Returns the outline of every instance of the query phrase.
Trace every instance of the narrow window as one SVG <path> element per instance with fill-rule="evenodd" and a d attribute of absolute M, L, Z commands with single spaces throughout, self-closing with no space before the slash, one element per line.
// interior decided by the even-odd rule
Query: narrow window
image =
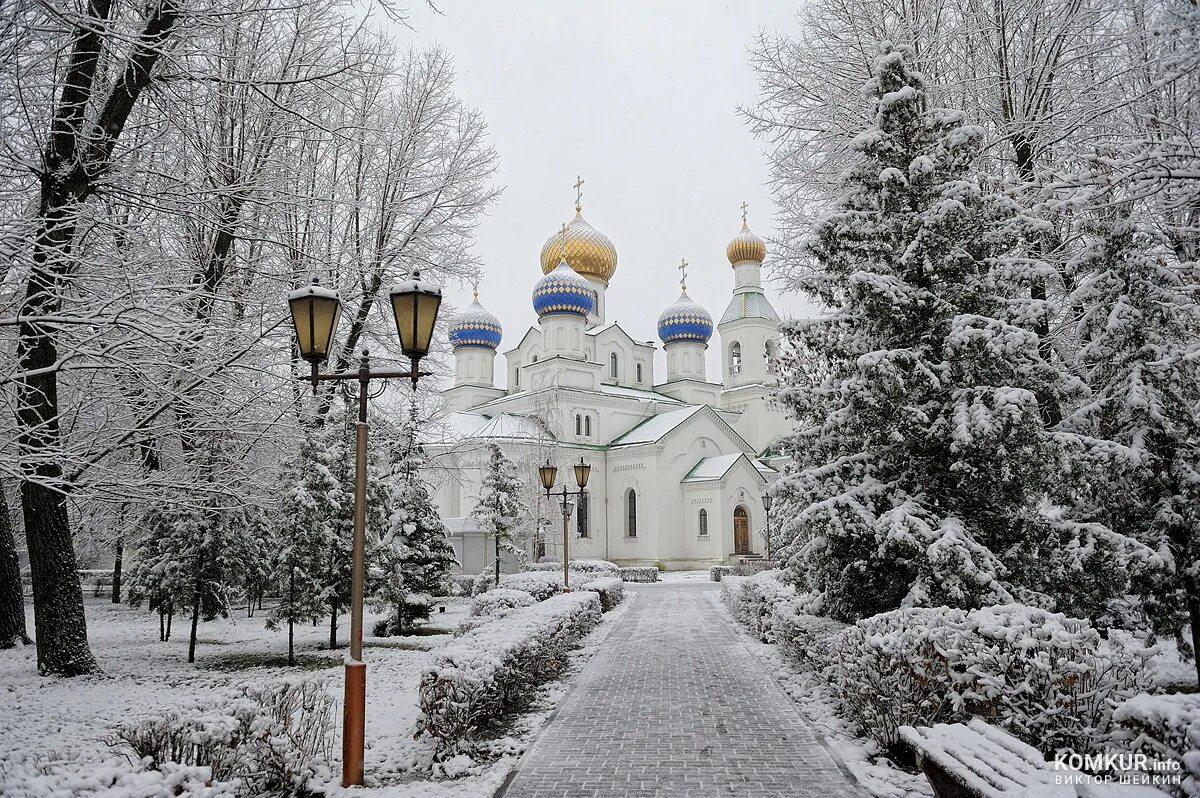
<path fill-rule="evenodd" d="M 765 345 L 765 350 L 764 355 L 766 363 L 766 371 L 769 373 L 776 373 L 776 367 L 777 349 L 774 341 L 767 341 Z"/>
<path fill-rule="evenodd" d="M 640 384 L 643 380 L 643 367 L 641 363 L 637 363 L 635 369 L 636 377 L 636 381 Z"/>
<path fill-rule="evenodd" d="M 576 414 L 575 419 L 576 436 L 582 435 L 582 418 L 580 414 Z"/>
<path fill-rule="evenodd" d="M 701 509 L 698 516 L 699 534 L 702 538 L 708 536 L 708 514 L 706 509 Z"/>
<path fill-rule="evenodd" d="M 609 366 L 610 378 L 615 379 L 618 377 L 618 355 L 614 352 L 610 353 Z"/>
<path fill-rule="evenodd" d="M 739 342 L 735 342 L 731 345 L 730 352 L 730 374 L 735 375 L 741 373 L 741 347 Z"/>
<path fill-rule="evenodd" d="M 577 509 L 577 531 L 580 538 L 589 538 L 588 523 L 588 496 L 585 492 L 579 498 Z"/>
<path fill-rule="evenodd" d="M 592 433 L 591 432 L 591 423 L 590 416 L 584 416 L 584 433 L 585 437 L 590 437 Z"/>
<path fill-rule="evenodd" d="M 532 356 L 531 362 L 534 363 L 538 362 L 538 354 L 537 356 L 536 354 Z"/>
<path fill-rule="evenodd" d="M 635 489 L 631 488 L 626 491 L 626 535 L 629 537 L 637 537 L 637 523 L 636 494 Z"/>
<path fill-rule="evenodd" d="M 514 385 L 518 387 L 520 386 L 520 368 L 518 365 L 514 372 Z"/>

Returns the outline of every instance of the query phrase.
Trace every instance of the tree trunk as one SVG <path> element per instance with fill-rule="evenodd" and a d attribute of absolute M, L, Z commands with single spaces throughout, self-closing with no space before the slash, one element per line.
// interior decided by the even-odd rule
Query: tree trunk
<path fill-rule="evenodd" d="M 1191 639 L 1193 650 L 1193 657 L 1197 678 L 1197 685 L 1200 686 L 1200 585 L 1188 570 L 1184 570 L 1182 578 L 1182 585 L 1184 589 L 1191 632 Z M 1184 562 L 1182 559 L 1176 562 Z"/>
<path fill-rule="evenodd" d="M 195 663 L 195 652 L 201 606 L 201 597 L 200 592 L 198 589 L 195 594 L 193 603 L 190 634 L 188 658 L 189 663 Z"/>
<path fill-rule="evenodd" d="M 173 611 L 173 603 L 168 603 L 167 608 L 167 620 L 165 641 L 169 642 L 172 633 Z"/>
<path fill-rule="evenodd" d="M 160 642 L 166 642 L 165 621 L 166 614 L 164 606 L 160 604 L 159 608 L 158 608 L 160 624 Z"/>
<path fill-rule="evenodd" d="M 338 613 L 338 606 L 336 602 L 331 601 L 330 629 L 329 644 L 329 650 L 335 649 L 337 645 L 336 640 Z"/>
<path fill-rule="evenodd" d="M 288 607 L 289 639 L 288 666 L 294 666 L 294 619 L 296 604 L 295 605 L 294 584 L 295 570 L 294 563 L 289 570 Z"/>
<path fill-rule="evenodd" d="M 118 538 L 116 543 L 114 567 L 113 571 L 111 601 L 114 604 L 121 604 L 121 587 L 123 556 L 123 538 Z"/>
<path fill-rule="evenodd" d="M 33 642 L 28 636 L 24 610 L 24 593 L 20 572 L 20 565 L 6 495 L 2 484 L 0 487 L 0 649 L 11 648 L 19 644 L 27 645 Z"/>

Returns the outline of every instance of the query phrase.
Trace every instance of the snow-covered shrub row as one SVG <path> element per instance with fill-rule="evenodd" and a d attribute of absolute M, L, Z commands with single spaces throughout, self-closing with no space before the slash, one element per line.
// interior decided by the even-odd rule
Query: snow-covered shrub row
<path fill-rule="evenodd" d="M 781 582 L 778 578 L 782 571 L 761 571 L 753 577 L 726 576 L 721 580 L 723 596 L 734 618 L 746 625 L 762 642 L 775 642 L 772 633 L 773 612 L 778 604 L 790 600 L 797 595 L 794 588 Z"/>
<path fill-rule="evenodd" d="M 505 575 L 500 578 L 499 588 L 518 590 L 528 593 L 539 601 L 543 601 L 563 591 L 563 578 L 561 573 L 538 571 L 530 571 L 520 573 Z"/>
<path fill-rule="evenodd" d="M 659 581 L 659 570 L 655 567 L 620 567 L 618 571 L 619 576 L 623 582 L 634 583 L 653 583 Z"/>
<path fill-rule="evenodd" d="M 212 781 L 236 784 L 228 794 L 251 796 L 300 796 L 312 794 L 316 784 L 328 781 L 334 748 L 334 700 L 323 680 L 303 680 L 260 687 L 247 685 L 237 692 L 182 703 L 164 711 L 127 720 L 114 730 L 110 744 L 125 748 L 155 771 L 173 764 L 209 768 Z"/>
<path fill-rule="evenodd" d="M 593 592 L 598 594 L 603 612 L 609 612 L 622 602 L 624 598 L 623 582 L 619 577 L 609 576 L 604 576 L 587 581 L 580 586 L 578 590 Z"/>
<path fill-rule="evenodd" d="M 497 588 L 473 598 L 470 605 L 470 616 L 477 617 L 501 617 L 516 609 L 531 606 L 537 601 L 528 591 L 506 588 Z"/>
<path fill-rule="evenodd" d="M 615 564 L 609 561 L 590 559 L 582 559 L 569 561 L 569 572 L 575 572 L 608 576 L 617 576 L 621 569 Z M 531 563 L 526 566 L 527 571 L 556 571 L 562 573 L 562 561 L 545 561 L 536 563 Z"/>
<path fill-rule="evenodd" d="M 1149 695 L 1141 694 L 1123 703 L 1112 716 L 1116 726 L 1110 745 L 1115 751 L 1145 754 L 1151 763 L 1171 761 L 1179 763 L 1179 770 L 1168 774 L 1181 776 L 1181 783 L 1177 785 L 1157 785 L 1162 789 L 1180 798 L 1197 798 L 1200 794 L 1200 694 Z"/>
<path fill-rule="evenodd" d="M 597 625 L 602 617 L 598 594 L 581 591 L 557 596 L 515 611 L 469 631 L 442 649 L 433 665 L 424 672 L 419 687 L 418 735 L 433 738 L 438 760 L 469 751 L 474 741 L 495 730 L 507 714 L 520 710 L 534 694 L 533 688 L 555 677 L 565 665 L 568 652 L 579 639 Z"/>
<path fill-rule="evenodd" d="M 731 576 L 739 576 L 743 574 L 742 568 L 738 566 L 715 565 L 710 567 L 709 571 L 710 581 L 717 582 L 721 582 L 724 577 Z"/>
<path fill-rule="evenodd" d="M 835 639 L 827 675 L 841 697 L 846 711 L 873 738 L 888 748 L 897 744 L 897 726 L 963 721 L 977 715 L 1048 753 L 1063 747 L 1082 753 L 1097 750 L 1109 736 L 1116 707 L 1149 684 L 1144 665 L 1148 652 L 1101 639 L 1099 633 L 1085 621 L 1013 603 L 968 611 L 946 608 L 900 609 L 858 621 Z"/>
<path fill-rule="evenodd" d="M 820 597 L 805 592 L 780 602 L 773 609 L 771 623 L 773 637 L 787 659 L 799 669 L 821 673 L 831 662 L 831 654 L 836 637 L 846 628 L 846 624 L 820 615 L 822 604 Z"/>
<path fill-rule="evenodd" d="M 473 578 L 470 593 L 471 596 L 477 596 L 496 587 L 497 585 L 494 575 L 490 570 L 485 570 Z"/>

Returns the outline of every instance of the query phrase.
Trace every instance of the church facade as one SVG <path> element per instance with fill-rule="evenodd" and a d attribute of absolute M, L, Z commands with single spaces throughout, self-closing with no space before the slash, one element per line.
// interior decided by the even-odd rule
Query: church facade
<path fill-rule="evenodd" d="M 726 250 L 733 274 L 731 300 L 718 322 L 687 294 L 685 280 L 679 297 L 662 312 L 658 322 L 659 342 L 634 340 L 609 314 L 605 293 L 618 265 L 613 242 L 585 221 L 577 203 L 575 219 L 546 241 L 541 253 L 542 278 L 533 286 L 532 303 L 538 320 L 502 355 L 507 387 L 495 385 L 496 358 L 505 340 L 498 320 L 476 300 L 453 320 L 449 333 L 455 361 L 455 384 L 442 394 L 448 413 L 425 442 L 435 501 L 452 534 L 464 571 L 477 572 L 491 562 L 496 550 L 470 515 L 478 500 L 488 443 L 495 443 L 518 465 L 534 530 L 528 556 L 562 558 L 564 514 L 560 497 L 547 501 L 537 479 L 537 467 L 549 461 L 559 467 L 558 486 L 576 489 L 572 466 L 582 460 L 592 467 L 585 497 L 573 500 L 566 520 L 570 556 L 676 569 L 734 562 L 763 553 L 763 490 L 778 474 L 771 447 L 787 426 L 770 402 L 781 321 L 762 288 L 761 270 L 767 247 L 744 223 Z M 723 357 L 720 381 L 708 379 L 705 353 L 716 332 Z M 659 344 L 665 350 L 666 374 L 656 374 L 654 353 Z"/>

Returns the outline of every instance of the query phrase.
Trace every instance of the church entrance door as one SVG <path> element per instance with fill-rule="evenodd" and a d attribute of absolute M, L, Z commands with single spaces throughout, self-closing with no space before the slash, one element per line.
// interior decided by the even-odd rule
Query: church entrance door
<path fill-rule="evenodd" d="M 734 512 L 734 554 L 751 554 L 750 544 L 749 521 L 747 512 L 744 507 L 739 505 Z"/>

